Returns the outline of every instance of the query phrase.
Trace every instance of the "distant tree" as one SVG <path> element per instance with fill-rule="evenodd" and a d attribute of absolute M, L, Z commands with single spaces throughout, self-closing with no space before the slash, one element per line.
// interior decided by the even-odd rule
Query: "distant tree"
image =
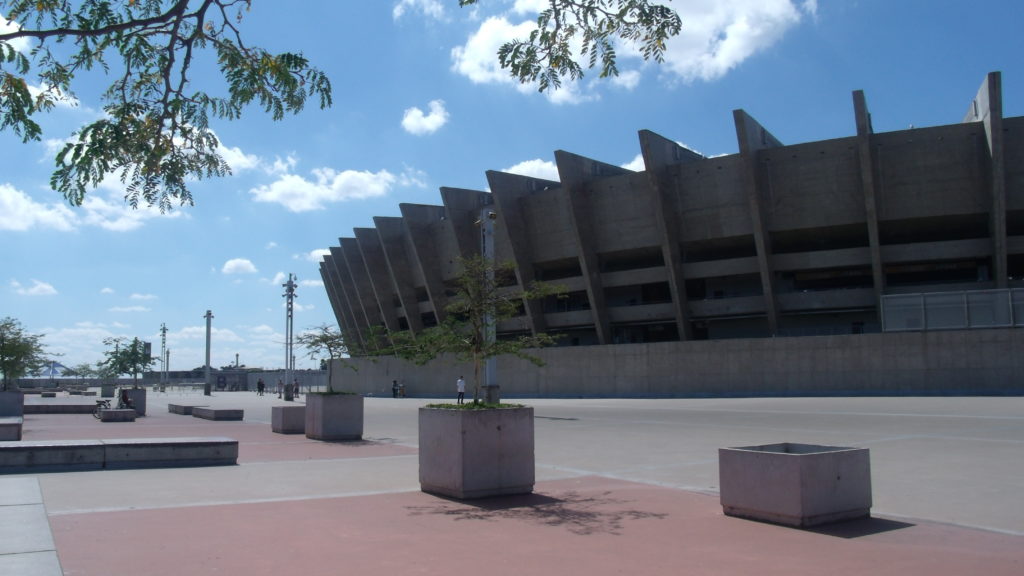
<path fill-rule="evenodd" d="M 115 377 L 125 374 L 131 375 L 137 387 L 138 375 L 149 369 L 156 362 L 147 349 L 146 343 L 136 337 L 131 339 L 118 337 L 104 339 L 103 343 L 113 349 L 108 349 L 105 353 L 106 359 L 99 364 L 105 372 Z"/>
<path fill-rule="evenodd" d="M 0 322 L 0 373 L 2 373 L 1 389 L 6 390 L 15 388 L 15 380 L 27 374 L 39 372 L 46 364 L 45 350 L 41 342 L 43 335 L 39 334 L 29 334 L 18 320 L 11 317 L 5 317 Z"/>
<path fill-rule="evenodd" d="M 64 375 L 76 377 L 80 379 L 85 378 L 95 377 L 99 375 L 99 371 L 92 365 L 88 363 L 80 363 L 65 370 Z"/>
<path fill-rule="evenodd" d="M 187 185 L 190 180 L 227 175 L 231 169 L 218 151 L 218 140 L 210 128 L 210 119 L 237 120 L 248 105 L 256 104 L 276 120 L 302 110 L 310 97 L 323 109 L 332 105 L 332 87 L 329 78 L 298 52 L 272 53 L 243 41 L 240 25 L 253 0 L 0 0 L 0 23 L 7 25 L 0 34 L 0 130 L 9 129 L 26 141 L 42 139 L 42 128 L 33 118 L 35 114 L 52 110 L 58 102 L 75 99 L 74 82 L 85 71 L 100 68 L 114 79 L 102 96 L 103 118 L 82 127 L 58 153 L 50 184 L 73 205 L 81 205 L 88 191 L 109 175 L 118 175 L 126 188 L 125 199 L 131 206 L 156 205 L 162 210 L 194 203 Z M 528 38 L 504 44 L 497 55 L 502 66 L 522 82 L 538 81 L 540 91 L 559 86 L 563 77 L 578 79 L 584 75 L 572 47 L 576 41 L 590 68 L 600 63 L 601 77 L 617 75 L 615 38 L 639 45 L 643 58 L 661 61 L 666 39 L 680 31 L 680 20 L 672 9 L 643 0 L 552 0 Z M 194 58 L 211 50 L 227 87 L 219 94 L 192 86 Z M 460 6 L 479 4 L 481 0 L 459 0 Z"/>
<path fill-rule="evenodd" d="M 436 326 L 431 327 L 414 336 L 408 331 L 392 334 L 393 345 L 390 351 L 397 356 L 421 365 L 445 354 L 452 354 L 458 361 L 473 362 L 474 405 L 480 399 L 481 369 L 487 358 L 513 355 L 541 366 L 544 362 L 527 350 L 555 344 L 555 337 L 545 333 L 504 338 L 492 338 L 488 335 L 500 321 L 513 318 L 522 312 L 524 301 L 560 294 L 564 291 L 563 287 L 537 282 L 523 290 L 503 286 L 504 280 L 514 277 L 514 263 L 496 263 L 480 256 L 460 259 L 461 269 L 454 286 L 455 293 L 446 308 L 445 320 Z"/>
<path fill-rule="evenodd" d="M 335 360 L 339 361 L 342 365 L 353 370 L 357 370 L 355 365 L 345 360 L 350 354 L 350 345 L 343 332 L 339 331 L 327 324 L 322 324 L 299 334 L 296 338 L 296 342 L 307 350 L 311 359 L 322 357 L 325 352 L 330 360 L 326 363 L 328 374 L 328 388 L 330 388 L 332 366 Z M 325 362 L 321 359 L 321 370 Z"/>

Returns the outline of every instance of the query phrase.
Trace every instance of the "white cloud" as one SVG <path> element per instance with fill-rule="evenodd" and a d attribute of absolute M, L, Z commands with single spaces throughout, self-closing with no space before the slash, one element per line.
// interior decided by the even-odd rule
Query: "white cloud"
<path fill-rule="evenodd" d="M 221 270 L 222 274 L 244 274 L 257 273 L 258 271 L 255 265 L 250 260 L 242 258 L 236 258 L 226 261 Z"/>
<path fill-rule="evenodd" d="M 267 250 L 271 250 L 277 247 L 278 245 L 277 243 L 273 241 L 269 241 L 265 246 L 266 251 Z"/>
<path fill-rule="evenodd" d="M 642 154 L 637 154 L 631 161 L 627 163 L 622 165 L 622 167 L 628 170 L 635 171 L 642 171 L 646 169 Z"/>
<path fill-rule="evenodd" d="M 323 257 L 330 254 L 329 249 L 316 249 L 304 254 L 295 256 L 298 259 L 302 259 L 310 262 L 317 263 L 321 261 Z"/>
<path fill-rule="evenodd" d="M 8 184 L 0 184 L 0 230 L 23 231 L 35 228 L 46 228 L 64 231 L 75 230 L 76 216 L 69 207 L 59 203 L 44 204 L 35 201 L 30 196 Z"/>
<path fill-rule="evenodd" d="M 402 121 L 402 127 L 408 132 L 415 135 L 422 135 L 434 133 L 446 124 L 449 118 L 449 114 L 445 108 L 443 100 L 434 100 L 428 103 L 429 113 L 425 115 L 422 110 L 417 107 L 409 108 L 405 110 Z"/>
<path fill-rule="evenodd" d="M 617 45 L 619 76 L 609 80 L 612 85 L 631 90 L 638 86 L 643 70 L 656 69 L 669 81 L 712 81 L 720 78 L 752 56 L 769 48 L 807 17 L 815 18 L 817 12 L 817 0 L 692 0 L 679 10 L 683 25 L 679 35 L 666 42 L 665 62 L 655 67 L 644 64 L 636 45 Z M 508 13 L 485 19 L 463 44 L 452 49 L 453 70 L 476 83 L 513 85 L 522 92 L 536 91 L 535 85 L 522 85 L 500 66 L 495 55 L 502 44 L 514 39 L 526 39 L 535 25 L 536 14 L 549 7 L 549 0 L 516 0 Z M 557 104 L 573 104 L 596 99 L 594 92 L 584 92 L 600 84 L 599 80 L 596 85 L 565 82 L 560 90 L 550 90 L 545 93 L 551 102 Z M 587 78 L 596 77 L 597 70 L 584 70 Z M 511 24 L 509 17 L 526 20 L 519 24 Z"/>
<path fill-rule="evenodd" d="M 281 272 L 277 272 L 273 278 L 269 282 L 276 285 L 282 285 L 287 282 L 288 278 L 288 274 Z"/>
<path fill-rule="evenodd" d="M 444 7 L 440 0 L 401 0 L 393 7 L 393 19 L 397 20 L 403 17 L 407 11 L 414 11 L 423 13 L 426 16 L 439 20 L 444 18 Z"/>
<path fill-rule="evenodd" d="M 340 172 L 330 168 L 320 168 L 313 171 L 313 181 L 294 174 L 284 174 L 270 184 L 249 190 L 257 202 L 278 203 L 291 212 L 302 212 L 325 209 L 327 204 L 347 201 L 385 196 L 396 183 L 396 177 L 385 169 L 375 173 L 367 171 L 345 170 Z"/>
<path fill-rule="evenodd" d="M 120 306 L 112 307 L 108 309 L 109 312 L 120 313 L 130 313 L 149 312 L 150 309 L 143 306 L 138 305 L 134 306 Z"/>
<path fill-rule="evenodd" d="M 538 178 L 548 180 L 559 181 L 557 166 L 554 162 L 537 159 L 522 162 L 501 171 L 505 172 Z"/>
<path fill-rule="evenodd" d="M 684 25 L 679 35 L 669 40 L 662 69 L 687 83 L 695 80 L 712 81 L 721 77 L 753 55 L 770 47 L 801 21 L 801 11 L 813 15 L 816 10 L 816 2 L 804 2 L 801 9 L 795 4 L 796 0 L 700 0 L 689 5 L 683 15 Z"/>
<path fill-rule="evenodd" d="M 128 297 L 132 300 L 142 300 L 144 301 L 149 300 L 153 300 L 159 298 L 155 295 L 151 294 L 145 294 L 133 293 Z"/>
<path fill-rule="evenodd" d="M 58 292 L 51 284 L 33 279 L 31 287 L 26 287 L 16 280 L 12 280 L 10 284 L 11 288 L 16 294 L 24 296 L 47 296 L 56 295 Z"/>
<path fill-rule="evenodd" d="M 241 172 L 258 168 L 263 164 L 259 156 L 244 153 L 239 147 L 225 147 L 222 142 L 218 147 L 217 151 L 230 167 L 233 173 Z"/>
<path fill-rule="evenodd" d="M 116 175 L 108 175 L 101 183 L 86 196 L 81 206 L 75 210 L 81 210 L 80 222 L 85 225 L 94 226 L 110 231 L 119 232 L 127 232 L 143 227 L 148 221 L 156 219 L 170 219 L 186 218 L 187 214 L 180 210 L 161 213 L 158 207 L 141 205 L 137 208 L 132 208 L 124 199 L 125 187 Z"/>
<path fill-rule="evenodd" d="M 325 285 L 322 280 L 304 280 L 299 283 L 300 287 L 311 288 L 321 288 Z"/>
<path fill-rule="evenodd" d="M 102 294 L 111 294 L 115 293 L 115 290 L 109 287 L 105 287 L 100 290 L 101 295 Z"/>

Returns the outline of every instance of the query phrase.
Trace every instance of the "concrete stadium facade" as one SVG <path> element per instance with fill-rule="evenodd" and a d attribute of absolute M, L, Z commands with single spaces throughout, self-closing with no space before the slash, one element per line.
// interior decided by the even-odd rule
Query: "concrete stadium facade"
<path fill-rule="evenodd" d="M 493 213 L 495 260 L 513 262 L 520 286 L 540 279 L 566 287 L 567 296 L 525 303 L 523 315 L 498 326 L 499 335 L 532 332 L 560 333 L 560 346 L 544 351 L 548 367 L 513 369 L 532 383 L 520 393 L 558 395 L 545 379 L 557 380 L 570 395 L 649 395 L 813 393 L 830 371 L 814 369 L 802 384 L 765 381 L 763 364 L 729 370 L 710 387 L 692 387 L 692 374 L 707 373 L 706 368 L 665 359 L 691 356 L 690 350 L 730 350 L 701 360 L 729 364 L 736 350 L 748 350 L 776 365 L 806 366 L 801 349 L 819 349 L 819 340 L 832 338 L 826 347 L 862 349 L 866 336 L 879 349 L 902 350 L 921 374 L 936 373 L 947 360 L 921 351 L 949 346 L 948 354 L 993 360 L 962 389 L 979 393 L 1020 392 L 1009 373 L 1017 368 L 985 352 L 994 339 L 1012 348 L 1024 318 L 1024 238 L 1024 117 L 1003 118 L 1000 73 L 986 76 L 961 124 L 874 133 L 864 93 L 853 92 L 855 136 L 785 146 L 745 111 L 733 111 L 739 153 L 709 159 L 649 130 L 638 133 L 645 169 L 637 172 L 558 150 L 554 153 L 560 181 L 487 171 L 490 192 L 441 187 L 442 205 L 401 204 L 401 217 L 375 217 L 374 228 L 357 228 L 324 257 L 320 270 L 341 331 L 360 344 L 373 326 L 418 332 L 442 320 L 459 258 L 480 253 L 480 220 Z M 895 334 L 886 324 L 885 299 L 899 294 L 962 294 L 966 313 L 979 317 L 976 294 L 993 295 L 984 312 L 1006 318 L 961 335 Z M 419 370 L 389 360 L 386 374 L 359 359 L 367 376 L 344 375 L 348 387 L 372 392 L 379 378 L 419 380 L 424 394 L 447 393 L 449 376 L 434 381 Z M 616 346 L 648 348 L 636 377 L 592 387 L 573 380 L 573 373 L 622 374 L 610 362 L 621 355 Z M 841 371 L 872 373 L 871 384 L 842 386 L 845 391 L 872 393 L 929 392 L 928 386 L 881 386 L 878 360 L 860 353 L 862 365 L 840 360 Z M 930 393 L 956 393 L 957 384 L 944 377 Z M 517 384 L 498 380 L 504 391 L 516 393 Z M 658 377 L 657 390 L 637 380 Z M 704 341 L 737 340 L 724 347 Z M 922 327 L 908 319 L 902 329 Z"/>

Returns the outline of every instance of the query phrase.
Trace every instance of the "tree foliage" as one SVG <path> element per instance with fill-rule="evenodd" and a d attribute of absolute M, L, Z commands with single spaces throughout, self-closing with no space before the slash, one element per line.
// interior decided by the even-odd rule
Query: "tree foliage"
<path fill-rule="evenodd" d="M 19 321 L 11 317 L 5 317 L 0 322 L 0 373 L 2 373 L 2 390 L 11 389 L 15 380 L 28 374 L 37 372 L 44 367 L 47 361 L 45 357 L 45 350 L 41 342 L 43 335 L 31 334 L 27 333 Z"/>
<path fill-rule="evenodd" d="M 400 357 L 422 365 L 446 353 L 461 361 L 474 363 L 474 404 L 480 398 L 480 372 L 484 361 L 493 357 L 513 355 L 539 365 L 543 364 L 541 359 L 529 353 L 529 349 L 544 347 L 555 343 L 555 337 L 545 333 L 521 335 L 509 338 L 494 338 L 493 333 L 498 322 L 516 317 L 522 312 L 524 301 L 537 299 L 563 292 L 562 287 L 536 282 L 525 289 L 503 286 L 503 280 L 514 275 L 514 263 L 496 263 L 481 256 L 460 259 L 461 271 L 453 288 L 455 293 L 445 309 L 447 314 L 442 322 L 414 336 L 408 331 L 393 334 L 391 352 Z"/>
<path fill-rule="evenodd" d="M 584 64 L 589 68 L 599 67 L 601 79 L 618 75 L 615 41 L 619 40 L 637 46 L 643 59 L 662 63 L 667 40 L 681 31 L 681 21 L 677 13 L 669 7 L 644 0 L 549 0 L 548 7 L 539 14 L 536 26 L 526 39 L 516 39 L 501 45 L 498 54 L 500 64 L 522 83 L 537 82 L 541 92 L 553 87 L 558 88 L 565 77 L 575 81 L 583 77 Z M 460 0 L 460 6 L 478 4 L 481 0 Z"/>
<path fill-rule="evenodd" d="M 174 204 L 192 204 L 187 180 L 227 175 L 231 170 L 218 152 L 218 140 L 210 128 L 210 118 L 237 120 L 246 106 L 255 103 L 277 120 L 303 109 L 308 98 L 315 98 L 322 108 L 331 105 L 331 86 L 328 78 L 298 53 L 274 54 L 244 42 L 239 28 L 252 0 L 0 0 L 0 20 L 13 25 L 16 30 L 0 33 L 0 129 L 11 129 L 25 141 L 41 139 L 42 130 L 32 115 L 50 110 L 61 100 L 74 98 L 73 80 L 82 73 L 98 67 L 114 80 L 102 95 L 104 117 L 81 128 L 58 154 L 50 185 L 74 205 L 81 205 L 87 192 L 109 174 L 117 174 L 126 188 L 126 200 L 133 208 L 142 203 L 168 209 Z M 211 50 L 227 86 L 225 95 L 194 88 L 191 81 L 199 52 Z M 14 40 L 27 39 L 33 46 L 26 53 L 15 49 Z M 40 88 L 36 93 L 30 87 L 30 73 Z"/>
<path fill-rule="evenodd" d="M 231 173 L 209 123 L 214 119 L 235 120 L 252 103 L 277 120 L 302 110 L 310 98 L 324 108 L 332 104 L 331 81 L 299 52 L 271 53 L 242 39 L 241 26 L 253 0 L 0 0 L 0 72 L 0 130 L 11 130 L 25 141 L 42 140 L 42 129 L 35 119 L 37 113 L 51 111 L 59 102 L 75 99 L 75 79 L 95 69 L 112 79 L 102 96 L 103 117 L 79 129 L 58 153 L 50 184 L 73 205 L 82 205 L 87 192 L 109 175 L 118 176 L 125 187 L 125 200 L 130 206 L 154 205 L 163 210 L 194 203 L 187 182 Z M 673 9 L 644 0 L 550 0 L 529 37 L 505 43 L 497 54 L 500 64 L 522 83 L 537 82 L 541 91 L 560 86 L 563 78 L 580 79 L 584 68 L 600 67 L 600 77 L 617 76 L 615 43 L 618 39 L 638 47 L 643 58 L 662 61 L 666 40 L 680 31 L 680 19 Z M 212 56 L 224 82 L 223 88 L 193 86 L 195 67 L 201 56 Z M 479 5 L 482 0 L 459 0 L 459 6 Z"/>
<path fill-rule="evenodd" d="M 104 353 L 105 359 L 98 364 L 102 372 L 115 377 L 125 374 L 130 374 L 136 382 L 139 374 L 152 367 L 156 360 L 151 355 L 146 343 L 136 337 L 131 339 L 119 337 L 104 339 L 103 343 L 110 348 Z"/>

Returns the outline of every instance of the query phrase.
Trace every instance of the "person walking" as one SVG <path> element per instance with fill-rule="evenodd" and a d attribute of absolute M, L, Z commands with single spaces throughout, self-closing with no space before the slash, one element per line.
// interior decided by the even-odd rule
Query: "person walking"
<path fill-rule="evenodd" d="M 399 390 L 400 388 L 397 380 L 393 380 L 392 388 L 393 398 L 398 398 L 399 396 Z"/>
<path fill-rule="evenodd" d="M 461 374 L 458 379 L 456 384 L 457 390 L 457 404 L 464 404 L 465 388 L 465 380 Z"/>
<path fill-rule="evenodd" d="M 278 398 L 282 398 L 284 389 L 284 385 L 283 380 L 279 378 L 277 382 L 277 388 Z"/>
<path fill-rule="evenodd" d="M 300 383 L 298 381 L 296 377 L 293 381 L 293 385 L 294 395 L 295 398 L 298 398 L 299 396 Z"/>
<path fill-rule="evenodd" d="M 264 394 L 265 388 L 265 384 L 262 378 L 259 378 L 257 382 L 257 390 L 258 396 L 263 396 Z"/>

